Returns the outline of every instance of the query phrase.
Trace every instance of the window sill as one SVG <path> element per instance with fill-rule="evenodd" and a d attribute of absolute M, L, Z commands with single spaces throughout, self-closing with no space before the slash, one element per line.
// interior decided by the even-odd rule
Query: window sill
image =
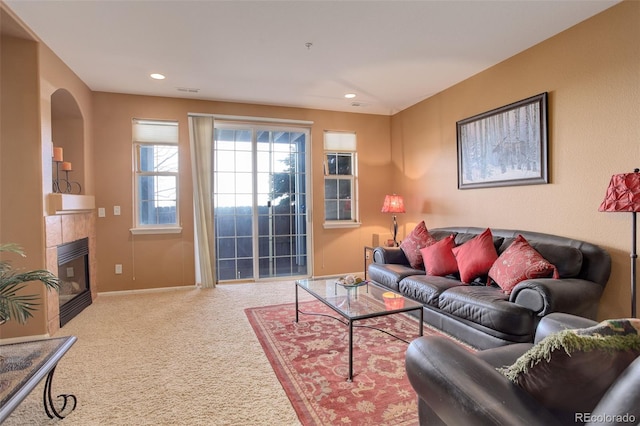
<path fill-rule="evenodd" d="M 173 227 L 155 227 L 133 228 L 129 231 L 134 235 L 157 234 L 176 234 L 182 232 L 182 227 L 177 226 Z"/>
<path fill-rule="evenodd" d="M 324 222 L 323 225 L 324 229 L 331 229 L 352 228 L 356 228 L 361 226 L 361 222 L 345 221 L 334 221 L 330 222 Z"/>

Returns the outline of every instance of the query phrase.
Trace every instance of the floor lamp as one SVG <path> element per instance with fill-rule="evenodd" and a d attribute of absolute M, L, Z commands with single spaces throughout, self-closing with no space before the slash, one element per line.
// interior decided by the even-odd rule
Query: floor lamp
<path fill-rule="evenodd" d="M 637 319 L 636 310 L 636 267 L 637 255 L 636 248 L 637 222 L 636 213 L 640 211 L 640 169 L 636 168 L 633 173 L 618 174 L 612 176 L 606 195 L 605 199 L 600 206 L 599 211 L 608 212 L 632 212 L 632 244 L 630 257 L 631 259 L 631 316 Z"/>
<path fill-rule="evenodd" d="M 384 201 L 383 206 L 381 211 L 384 213 L 393 213 L 392 225 L 393 227 L 393 236 L 394 246 L 398 246 L 397 238 L 397 234 L 398 226 L 396 216 L 397 213 L 405 213 L 405 209 L 404 204 L 403 197 L 395 194 L 391 195 L 386 195 Z"/>

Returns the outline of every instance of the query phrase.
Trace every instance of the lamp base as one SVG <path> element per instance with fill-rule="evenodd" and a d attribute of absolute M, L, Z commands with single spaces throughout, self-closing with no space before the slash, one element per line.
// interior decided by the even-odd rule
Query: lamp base
<path fill-rule="evenodd" d="M 395 214 L 393 217 L 393 239 L 394 245 L 395 247 L 399 247 L 399 244 L 397 240 L 397 236 L 398 226 Z"/>
<path fill-rule="evenodd" d="M 630 255 L 631 261 L 631 318 L 637 318 L 636 305 L 636 269 L 637 257 L 638 257 L 636 249 L 637 221 L 636 212 L 632 212 L 632 250 Z"/>

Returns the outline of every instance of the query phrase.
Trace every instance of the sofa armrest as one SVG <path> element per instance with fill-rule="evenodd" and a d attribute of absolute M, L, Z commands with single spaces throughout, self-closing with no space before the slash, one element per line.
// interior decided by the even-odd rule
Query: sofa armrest
<path fill-rule="evenodd" d="M 589 425 L 603 425 L 601 419 L 608 417 L 611 419 L 620 419 L 620 424 L 637 424 L 638 419 L 640 419 L 640 357 L 637 357 L 618 378 L 598 404 L 591 414 L 591 422 L 587 423 Z"/>
<path fill-rule="evenodd" d="M 430 336 L 416 339 L 409 345 L 406 355 L 406 369 L 409 381 L 423 403 L 429 406 L 431 412 L 436 414 L 443 423 L 449 425 L 459 424 L 492 425 L 558 425 L 558 421 L 525 391 L 512 383 L 490 365 L 459 345 L 448 339 L 440 336 Z M 428 424 L 430 419 L 421 419 L 420 424 Z"/>
<path fill-rule="evenodd" d="M 587 280 L 576 278 L 569 278 L 557 279 L 546 278 L 542 279 L 531 279 L 523 281 L 515 286 L 510 296 L 510 301 L 530 309 L 539 316 L 544 316 L 553 312 L 563 312 L 594 319 L 596 316 L 599 299 L 603 290 L 599 284 Z"/>
<path fill-rule="evenodd" d="M 564 313 L 556 312 L 545 316 L 541 319 L 536 329 L 534 344 L 538 343 L 549 335 L 568 329 L 577 329 L 588 328 L 596 325 L 599 323 L 595 320 Z"/>
<path fill-rule="evenodd" d="M 399 264 L 408 266 L 410 265 L 409 261 L 402 250 L 398 247 L 386 247 L 378 246 L 373 251 L 373 262 L 377 263 L 390 264 Z"/>

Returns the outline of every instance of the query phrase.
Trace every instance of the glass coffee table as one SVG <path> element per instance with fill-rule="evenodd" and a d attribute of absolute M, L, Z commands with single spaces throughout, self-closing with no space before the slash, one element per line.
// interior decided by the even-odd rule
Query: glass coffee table
<path fill-rule="evenodd" d="M 71 394 L 58 395 L 57 399 L 61 401 L 62 406 L 60 410 L 56 409 L 52 392 L 52 380 L 57 364 L 70 348 L 78 339 L 74 336 L 37 340 L 10 344 L 0 345 L 0 425 L 38 384 L 46 375 L 46 379 L 43 394 L 44 409 L 49 418 L 62 419 L 66 416 L 61 413 L 70 405 L 71 411 L 75 410 L 77 403 L 76 397 Z"/>
<path fill-rule="evenodd" d="M 299 313 L 315 315 L 327 315 L 299 311 L 298 289 L 303 289 L 327 306 L 342 318 L 331 317 L 348 326 L 349 365 L 348 382 L 353 380 L 353 328 L 361 325 L 353 324 L 360 320 L 413 311 L 417 311 L 419 315 L 419 336 L 423 335 L 423 305 L 397 293 L 384 288 L 372 281 L 365 281 L 355 285 L 347 285 L 338 283 L 336 276 L 331 278 L 311 279 L 296 280 L 295 285 L 295 323 L 299 321 Z M 402 339 L 384 330 L 377 329 L 395 338 Z"/>

